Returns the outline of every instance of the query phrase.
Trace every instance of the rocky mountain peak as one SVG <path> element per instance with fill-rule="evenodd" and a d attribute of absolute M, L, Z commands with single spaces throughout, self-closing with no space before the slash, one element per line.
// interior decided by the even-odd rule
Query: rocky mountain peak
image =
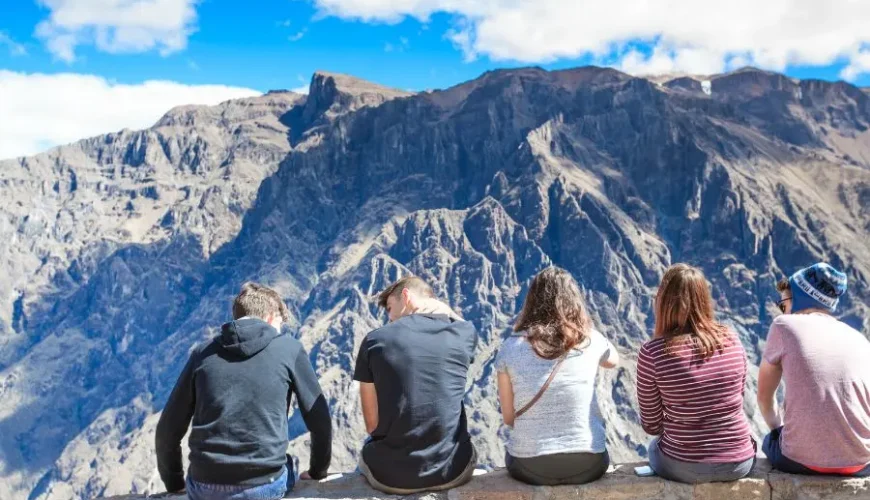
<path fill-rule="evenodd" d="M 798 81 L 781 74 L 763 70 L 753 67 L 746 67 L 716 76 L 711 79 L 713 94 L 731 95 L 740 100 L 747 100 L 767 95 L 773 92 L 783 92 L 795 95 L 799 86 Z"/>
<path fill-rule="evenodd" d="M 320 116 L 330 119 L 342 114 L 349 113 L 366 106 L 377 106 L 392 99 L 413 95 L 413 93 L 387 87 L 354 77 L 342 74 L 319 71 L 312 76 L 303 119 L 310 123 L 314 121 Z"/>

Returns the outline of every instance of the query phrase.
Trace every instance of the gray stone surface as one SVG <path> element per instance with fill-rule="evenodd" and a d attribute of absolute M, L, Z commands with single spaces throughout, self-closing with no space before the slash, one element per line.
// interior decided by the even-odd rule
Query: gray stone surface
<path fill-rule="evenodd" d="M 728 499 L 751 500 L 815 500 L 870 499 L 870 479 L 854 479 L 808 476 L 795 476 L 771 472 L 765 460 L 760 462 L 752 475 L 736 482 L 689 485 L 667 481 L 657 477 L 637 477 L 632 470 L 639 464 L 616 465 L 600 480 L 580 486 L 537 487 L 514 481 L 503 469 L 477 476 L 468 485 L 446 492 L 403 497 L 424 500 L 660 500 L 719 500 Z M 288 498 L 311 499 L 342 499 L 369 500 L 401 498 L 383 494 L 369 488 L 364 478 L 356 474 L 342 474 L 321 482 L 301 482 Z M 184 500 L 186 495 L 163 495 L 150 497 L 130 495 L 110 498 L 106 500 L 144 500 L 148 498 L 160 498 L 166 500 Z"/>
<path fill-rule="evenodd" d="M 242 282 L 253 278 L 278 288 L 294 314 L 290 328 L 310 350 L 336 418 L 335 471 L 352 469 L 364 434 L 351 367 L 361 337 L 385 319 L 368 298 L 402 273 L 416 272 L 432 282 L 439 294 L 480 329 L 480 342 L 467 389 L 470 426 L 482 461 L 498 467 L 503 459 L 492 360 L 517 311 L 530 278 L 545 266 L 556 263 L 572 272 L 583 286 L 596 326 L 620 347 L 624 364 L 604 376 L 598 388 L 612 456 L 623 463 L 644 457 L 648 438 L 639 426 L 634 399 L 634 354 L 650 334 L 652 301 L 661 272 L 675 260 L 702 266 L 712 283 L 718 311 L 740 333 L 753 364 L 757 363 L 774 310 L 774 282 L 780 275 L 825 258 L 849 271 L 851 293 L 842 305 L 843 318 L 867 333 L 870 321 L 870 96 L 845 83 L 799 81 L 753 69 L 709 77 L 711 94 L 691 82 L 663 83 L 591 67 L 549 72 L 534 68 L 494 71 L 451 89 L 412 95 L 341 75 L 315 74 L 308 97 L 282 91 L 210 107 L 190 106 L 173 109 L 152 128 L 91 138 L 32 157 L 0 162 L 0 466 L 0 498 L 43 500 L 161 491 L 153 457 L 153 433 L 158 414 L 192 346 L 212 336 L 228 315 L 230 301 Z M 305 458 L 307 445 L 300 417 L 293 416 L 291 451 Z M 753 401 L 755 368 L 749 376 L 746 409 L 758 434 L 763 429 Z"/>

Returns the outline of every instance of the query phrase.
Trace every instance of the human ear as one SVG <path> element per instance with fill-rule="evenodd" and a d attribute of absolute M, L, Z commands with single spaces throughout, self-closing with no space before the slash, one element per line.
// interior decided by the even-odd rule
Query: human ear
<path fill-rule="evenodd" d="M 411 291 L 407 289 L 402 289 L 402 299 L 403 305 L 405 309 L 412 310 L 416 309 L 415 304 L 415 298 Z"/>

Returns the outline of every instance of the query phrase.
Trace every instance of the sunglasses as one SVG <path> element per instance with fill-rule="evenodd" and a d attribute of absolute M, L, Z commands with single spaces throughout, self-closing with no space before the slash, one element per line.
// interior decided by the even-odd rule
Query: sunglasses
<path fill-rule="evenodd" d="M 784 315 L 786 311 L 786 302 L 790 301 L 793 299 L 790 297 L 781 300 L 777 302 L 777 305 L 780 310 Z"/>

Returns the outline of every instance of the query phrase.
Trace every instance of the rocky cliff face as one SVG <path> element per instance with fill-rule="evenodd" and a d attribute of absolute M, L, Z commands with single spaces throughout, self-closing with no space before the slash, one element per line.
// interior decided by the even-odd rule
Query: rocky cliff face
<path fill-rule="evenodd" d="M 637 79 L 612 70 L 589 67 L 555 72 L 530 69 L 491 72 L 452 89 L 411 95 L 340 75 L 315 74 L 308 97 L 282 91 L 211 107 L 174 108 L 151 129 L 89 139 L 33 157 L 0 162 L 0 346 L 0 498 L 45 499 L 160 491 L 152 449 L 155 420 L 192 346 L 212 336 L 228 316 L 230 302 L 242 281 L 253 279 L 272 285 L 283 294 L 295 317 L 291 326 L 309 350 L 333 409 L 336 428 L 335 469 L 351 469 L 364 431 L 351 374 L 356 349 L 365 334 L 385 320 L 369 297 L 408 271 L 425 277 L 450 304 L 477 325 L 481 337 L 467 392 L 472 431 L 484 461 L 502 463 L 492 361 L 518 310 L 531 276 L 550 263 L 568 268 L 583 285 L 597 327 L 620 346 L 624 366 L 604 375 L 599 387 L 612 455 L 623 461 L 644 456 L 647 439 L 640 428 L 634 402 L 634 355 L 650 332 L 652 298 L 664 268 L 683 260 L 701 266 L 712 281 L 720 315 L 739 332 L 753 361 L 758 361 L 774 308 L 776 279 L 812 262 L 825 259 L 848 272 L 852 288 L 842 307 L 843 318 L 866 333 L 870 324 L 870 95 L 846 84 L 796 80 L 752 69 L 700 79 Z M 301 417 L 292 416 L 293 449 L 304 454 L 307 444 Z M 759 424 L 752 397 L 747 398 L 746 412 Z"/>

